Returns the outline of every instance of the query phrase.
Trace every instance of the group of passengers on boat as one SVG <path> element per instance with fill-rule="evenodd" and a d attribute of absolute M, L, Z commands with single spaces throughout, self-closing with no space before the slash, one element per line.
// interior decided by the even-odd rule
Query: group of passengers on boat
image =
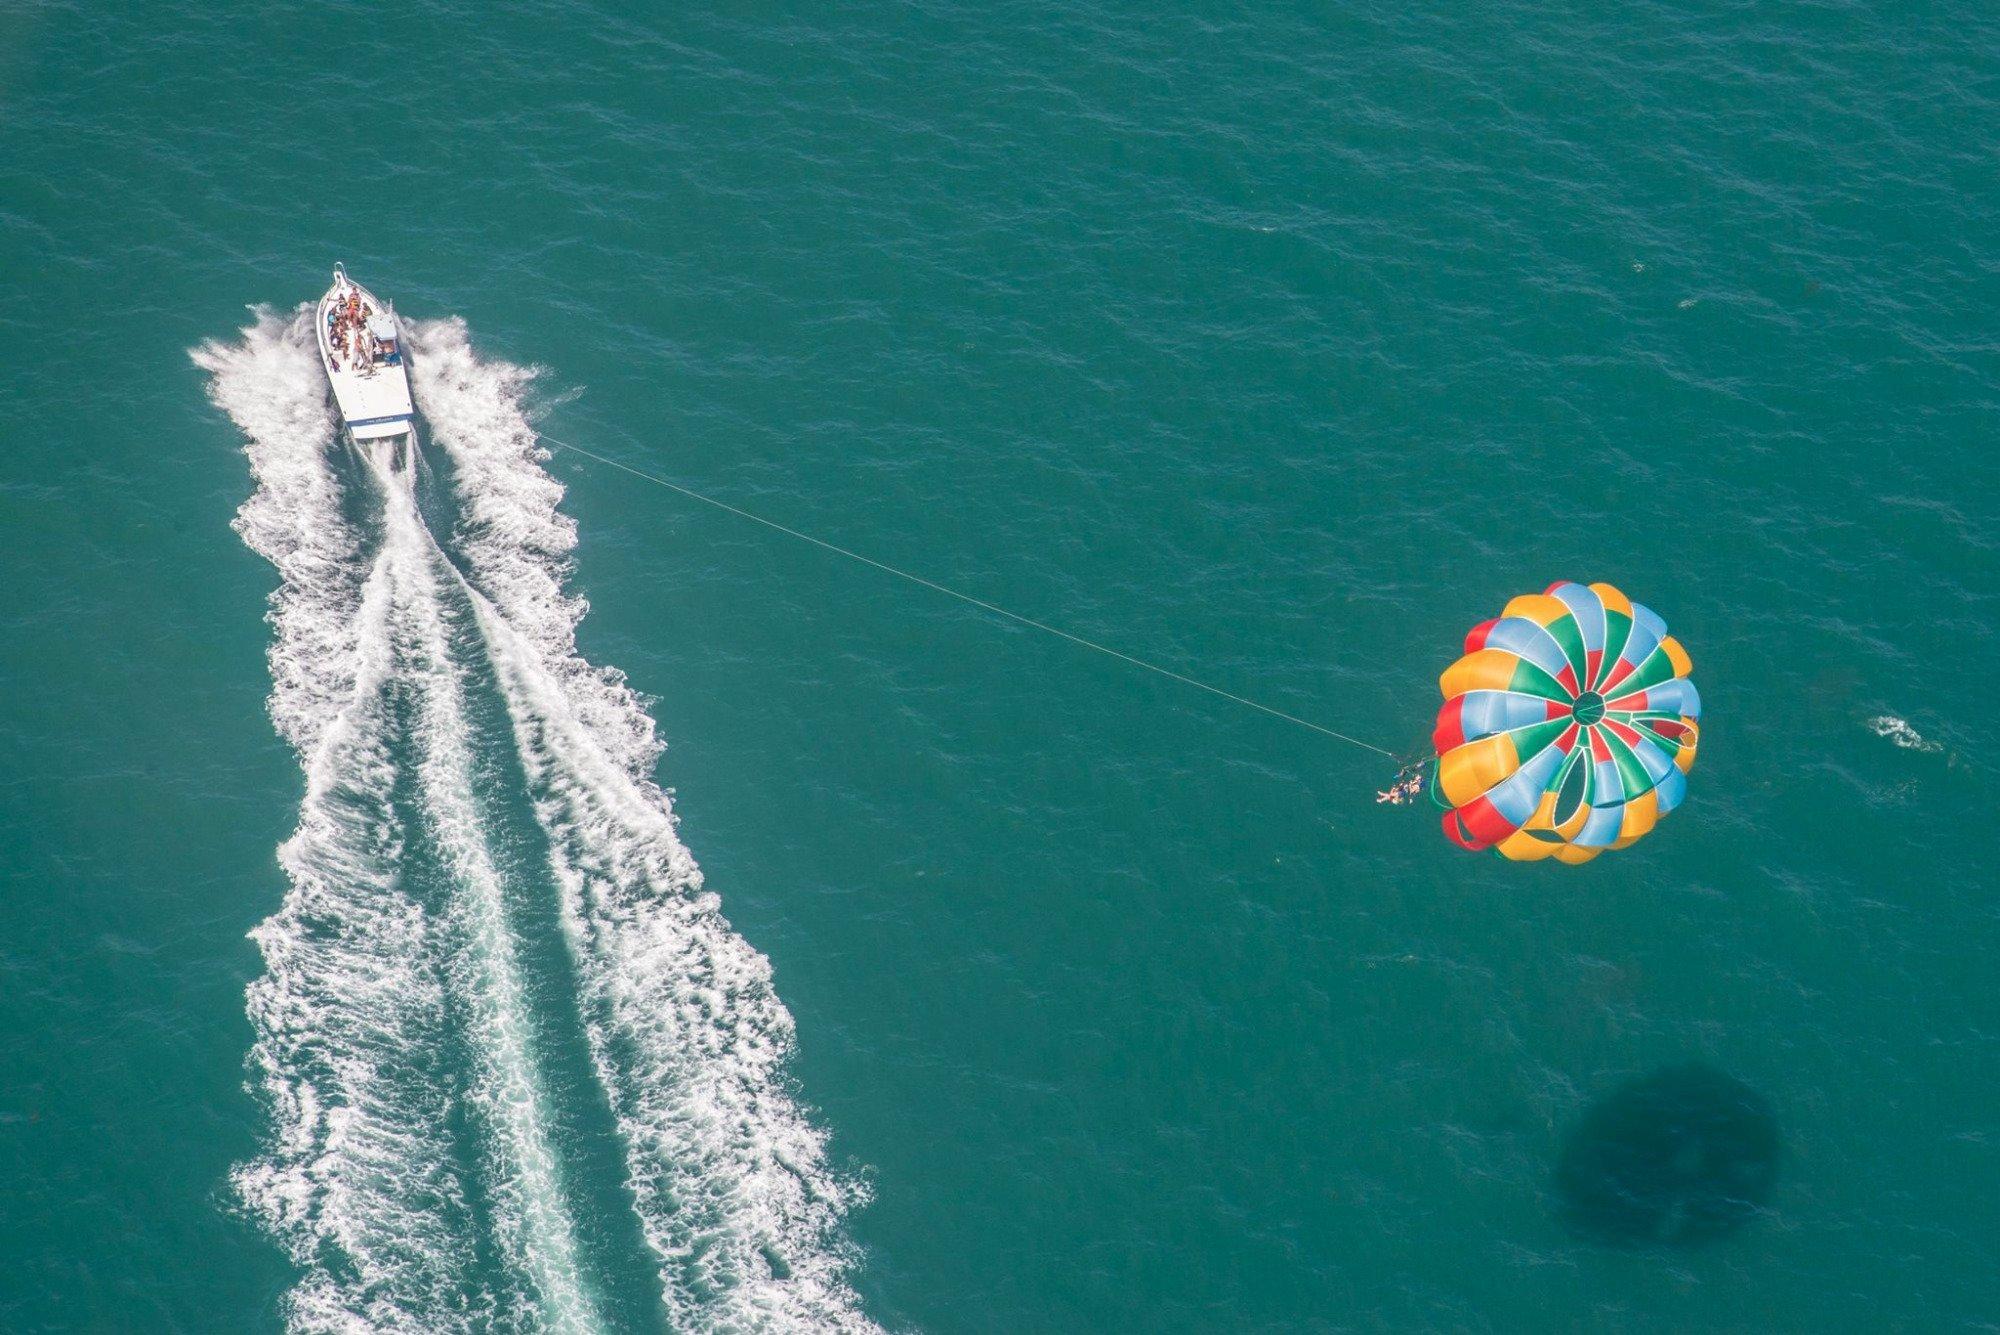
<path fill-rule="evenodd" d="M 394 365 L 398 360 L 393 324 L 376 313 L 352 288 L 329 303 L 326 314 L 329 347 L 335 367 L 350 369 L 365 374 L 380 362 Z"/>

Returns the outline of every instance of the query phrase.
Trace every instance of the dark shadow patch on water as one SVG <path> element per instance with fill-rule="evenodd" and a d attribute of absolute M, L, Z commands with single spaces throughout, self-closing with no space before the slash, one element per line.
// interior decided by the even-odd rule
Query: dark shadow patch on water
<path fill-rule="evenodd" d="M 1617 1247 L 1695 1247 L 1726 1237 L 1763 1211 L 1778 1180 L 1781 1137 L 1768 1101 L 1740 1081 L 1704 1065 L 1693 1063 L 1664 1069 L 1626 1083 L 1590 1106 L 1563 1146 L 1553 1182 L 1558 1217 L 1573 1235 L 1590 1242 Z"/>

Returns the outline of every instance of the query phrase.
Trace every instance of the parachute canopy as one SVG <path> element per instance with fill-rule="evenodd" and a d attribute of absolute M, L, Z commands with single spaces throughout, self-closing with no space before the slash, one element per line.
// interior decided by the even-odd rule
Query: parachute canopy
<path fill-rule="evenodd" d="M 1468 850 L 1495 849 L 1508 859 L 1586 862 L 1608 848 L 1626 848 L 1681 802 L 1696 751 L 1701 701 L 1689 676 L 1692 661 L 1658 616 L 1608 584 L 1558 582 L 1542 593 L 1515 597 L 1498 617 L 1471 630 L 1463 654 L 1439 679 L 1444 700 L 1432 739 L 1439 757 L 1432 793 L 1444 811 L 1445 835 Z"/>

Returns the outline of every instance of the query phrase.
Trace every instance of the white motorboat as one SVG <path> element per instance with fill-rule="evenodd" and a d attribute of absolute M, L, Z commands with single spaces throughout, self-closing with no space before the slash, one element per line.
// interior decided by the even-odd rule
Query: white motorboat
<path fill-rule="evenodd" d="M 319 350 L 345 428 L 355 441 L 393 437 L 414 432 L 414 411 L 401 328 L 393 309 L 348 277 L 341 264 L 334 265 L 332 285 L 319 302 L 316 323 Z"/>

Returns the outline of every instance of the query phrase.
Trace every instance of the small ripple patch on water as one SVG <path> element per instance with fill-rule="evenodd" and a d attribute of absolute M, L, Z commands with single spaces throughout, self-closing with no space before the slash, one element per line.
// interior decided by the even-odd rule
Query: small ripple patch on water
<path fill-rule="evenodd" d="M 1922 735 L 1904 719 L 1891 715 L 1878 715 L 1868 721 L 1869 728 L 1876 736 L 1886 739 L 1898 748 L 1932 754 L 1943 752 L 1943 744 Z"/>

